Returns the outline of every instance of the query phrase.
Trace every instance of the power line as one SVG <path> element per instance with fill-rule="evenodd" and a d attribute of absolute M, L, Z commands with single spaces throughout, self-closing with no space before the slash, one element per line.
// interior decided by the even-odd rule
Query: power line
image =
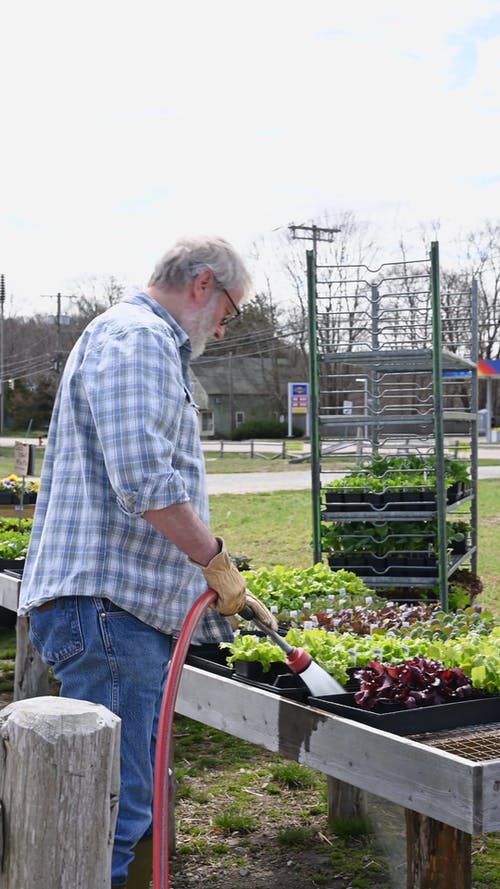
<path fill-rule="evenodd" d="M 25 373 L 17 376 L 14 378 L 17 380 L 27 379 L 35 376 L 39 376 L 42 374 L 53 371 L 53 365 L 52 360 L 41 367 L 29 373 Z"/>
<path fill-rule="evenodd" d="M 41 361 L 51 358 L 51 353 L 45 352 L 30 358 L 22 359 L 15 362 L 4 364 L 3 373 L 3 379 L 17 377 L 20 373 L 29 368 L 34 366 Z"/>
<path fill-rule="evenodd" d="M 271 330 L 267 327 L 263 328 L 267 335 L 263 337 L 259 330 L 255 328 L 238 336 L 232 336 L 209 344 L 210 351 L 220 349 L 225 349 L 242 346 L 254 342 L 257 336 L 259 337 L 259 343 L 271 340 L 277 341 L 301 334 L 306 333 L 306 324 L 292 322 L 289 326 L 281 329 L 275 329 Z"/>

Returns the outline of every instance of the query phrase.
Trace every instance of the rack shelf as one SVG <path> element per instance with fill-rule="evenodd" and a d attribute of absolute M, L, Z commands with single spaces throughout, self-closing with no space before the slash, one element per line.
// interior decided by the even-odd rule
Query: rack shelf
<path fill-rule="evenodd" d="M 367 266 L 320 266 L 315 252 L 307 251 L 308 271 L 311 402 L 311 453 L 314 560 L 342 552 L 342 533 L 346 536 L 346 568 L 350 567 L 347 554 L 356 555 L 352 542 L 357 535 L 348 526 L 358 522 L 368 533 L 382 523 L 391 523 L 392 549 L 397 549 L 398 525 L 413 523 L 427 550 L 437 560 L 434 573 L 415 570 L 412 577 L 376 575 L 352 564 L 352 569 L 373 587 L 434 587 L 444 608 L 448 608 L 448 580 L 463 562 L 468 562 L 475 574 L 477 562 L 477 289 L 474 281 L 467 292 L 449 293 L 441 300 L 439 282 L 439 246 L 433 242 L 429 257 L 413 264 L 399 262 L 382 264 L 382 278 L 370 280 Z M 419 479 L 415 501 L 395 506 L 384 500 L 385 492 L 394 491 L 405 465 L 410 478 Z M 382 491 L 381 501 L 370 495 L 365 502 L 326 503 L 329 482 L 335 491 L 349 491 L 349 478 L 360 489 L 365 479 L 367 491 Z M 449 560 L 448 536 L 459 522 L 466 526 L 470 544 L 462 556 Z M 449 503 L 450 467 L 466 482 L 467 493 Z M 324 524 L 334 523 L 337 534 L 325 533 Z M 351 469 L 346 474 L 346 456 L 351 459 Z"/>

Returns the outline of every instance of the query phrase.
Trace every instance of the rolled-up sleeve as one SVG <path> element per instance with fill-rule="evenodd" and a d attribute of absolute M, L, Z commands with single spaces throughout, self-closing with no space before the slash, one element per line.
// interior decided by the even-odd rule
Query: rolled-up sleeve
<path fill-rule="evenodd" d="M 172 336 L 160 329 L 140 326 L 135 329 L 108 331 L 104 348 L 95 343 L 85 356 L 81 366 L 82 383 L 104 459 L 105 470 L 119 506 L 127 514 L 136 515 L 190 500 L 185 479 L 174 467 L 174 457 L 182 422 L 198 422 L 186 410 L 186 393 L 179 356 Z"/>

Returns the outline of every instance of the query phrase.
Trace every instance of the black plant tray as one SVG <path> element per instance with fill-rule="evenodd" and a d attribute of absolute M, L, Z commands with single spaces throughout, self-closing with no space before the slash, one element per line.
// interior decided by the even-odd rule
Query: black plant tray
<path fill-rule="evenodd" d="M 226 660 L 228 656 L 227 650 L 220 648 L 218 643 L 213 644 L 197 645 L 191 645 L 186 658 L 186 663 L 213 673 L 230 678 L 233 673 L 232 669 L 227 665 Z"/>
<path fill-rule="evenodd" d="M 290 670 L 286 664 L 280 662 L 272 666 L 269 672 L 264 673 L 260 664 L 256 662 L 237 661 L 234 670 L 226 663 L 227 654 L 225 649 L 220 649 L 217 643 L 197 646 L 191 645 L 186 659 L 186 663 L 223 677 L 232 678 L 243 683 L 300 701 L 305 703 L 309 694 L 309 690 L 299 677 Z"/>
<path fill-rule="evenodd" d="M 472 725 L 478 725 L 500 721 L 500 696 L 491 696 L 463 701 L 453 701 L 445 704 L 426 706 L 409 710 L 404 708 L 383 713 L 364 709 L 354 704 L 354 694 L 308 697 L 308 703 L 313 706 L 358 722 L 401 736 L 411 735 L 446 730 Z"/>
<path fill-rule="evenodd" d="M 305 703 L 310 693 L 308 688 L 299 676 L 291 671 L 285 663 L 272 664 L 268 672 L 263 672 L 260 664 L 256 662 L 236 661 L 234 671 L 232 675 L 234 679 L 245 684 L 281 695 Z"/>
<path fill-rule="evenodd" d="M 9 571 L 13 570 L 22 574 L 22 572 L 25 566 L 25 558 L 15 559 L 4 559 L 0 558 L 0 571 L 2 572 Z"/>
<path fill-rule="evenodd" d="M 200 645 L 196 645 L 192 644 L 189 648 L 186 659 L 186 663 L 211 672 L 228 677 L 233 676 L 233 670 L 226 662 L 229 655 L 229 651 L 220 647 L 219 643 L 205 643 Z M 246 631 L 241 631 L 241 635 L 250 635 L 264 638 L 264 635 L 261 631 L 255 630 L 250 633 Z"/>

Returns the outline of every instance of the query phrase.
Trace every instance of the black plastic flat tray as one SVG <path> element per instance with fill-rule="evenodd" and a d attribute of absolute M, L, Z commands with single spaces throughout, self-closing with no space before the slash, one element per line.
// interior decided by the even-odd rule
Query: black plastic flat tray
<path fill-rule="evenodd" d="M 239 682 L 305 703 L 309 694 L 309 690 L 299 677 L 295 674 L 283 663 L 273 665 L 269 672 L 264 673 L 259 663 L 241 661 L 237 662 L 235 671 L 226 664 L 227 653 L 225 649 L 220 649 L 217 643 L 213 645 L 191 646 L 186 659 L 187 664 L 227 678 L 231 678 Z"/>
<path fill-rule="evenodd" d="M 251 686 L 258 689 L 274 693 L 287 698 L 306 703 L 309 695 L 309 690 L 298 676 L 290 672 L 276 675 L 270 682 L 265 681 L 266 673 L 263 674 L 262 681 L 258 681 L 239 674 L 235 671 L 232 675 L 234 680 Z M 285 664 L 283 669 L 287 670 Z"/>
<path fill-rule="evenodd" d="M 186 659 L 186 663 L 213 673 L 230 678 L 233 674 L 232 669 L 227 665 L 226 660 L 228 656 L 228 650 L 219 648 L 218 642 L 211 645 L 209 644 L 197 646 L 194 645 L 190 646 Z"/>
<path fill-rule="evenodd" d="M 355 704 L 353 694 L 342 694 L 308 698 L 308 703 L 313 706 L 358 722 L 401 736 L 419 734 L 500 721 L 500 696 L 491 696 L 463 701 L 455 701 L 444 704 L 408 709 L 400 709 L 395 711 L 382 713 L 363 709 Z"/>

